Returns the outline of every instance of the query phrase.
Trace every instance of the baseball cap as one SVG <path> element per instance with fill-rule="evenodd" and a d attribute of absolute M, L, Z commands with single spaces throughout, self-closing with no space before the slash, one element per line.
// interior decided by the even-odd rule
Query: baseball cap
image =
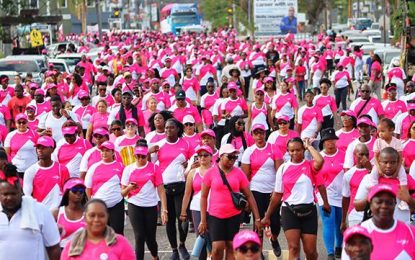
<path fill-rule="evenodd" d="M 277 122 L 280 121 L 284 121 L 289 122 L 290 121 L 289 117 L 285 115 L 282 115 L 277 118 Z"/>
<path fill-rule="evenodd" d="M 168 62 L 173 60 L 169 57 L 168 56 L 165 60 L 165 62 Z"/>
<path fill-rule="evenodd" d="M 408 111 L 410 110 L 414 110 L 415 108 L 415 103 L 407 103 L 407 107 Z"/>
<path fill-rule="evenodd" d="M 89 93 L 83 90 L 81 90 L 80 92 L 79 90 L 78 97 L 79 99 L 86 98 L 84 97 L 89 97 Z"/>
<path fill-rule="evenodd" d="M 261 130 L 266 131 L 266 129 L 264 125 L 259 123 L 255 124 L 252 126 L 252 132 L 256 130 Z"/>
<path fill-rule="evenodd" d="M 235 236 L 233 240 L 233 249 L 235 250 L 241 246 L 248 242 L 251 242 L 261 246 L 261 241 L 257 233 L 253 231 L 249 230 L 245 230 L 238 232 Z"/>
<path fill-rule="evenodd" d="M 122 94 L 123 95 L 127 94 L 133 96 L 134 96 L 133 93 L 134 92 L 128 91 L 123 91 Z"/>
<path fill-rule="evenodd" d="M 181 123 L 185 124 L 186 123 L 190 123 L 194 124 L 195 122 L 195 120 L 193 116 L 191 115 L 186 115 L 185 117 L 184 115 L 183 122 Z"/>
<path fill-rule="evenodd" d="M 36 110 L 37 109 L 35 105 L 29 105 L 26 107 L 26 111 L 30 109 L 34 110 L 35 112 Z"/>
<path fill-rule="evenodd" d="M 356 118 L 356 115 L 354 111 L 352 110 L 344 110 L 346 111 L 342 111 L 340 115 L 343 116 L 348 116 Z"/>
<path fill-rule="evenodd" d="M 131 123 L 135 125 L 138 125 L 138 123 L 136 119 L 132 118 L 128 118 L 125 122 L 126 126 L 128 123 Z"/>
<path fill-rule="evenodd" d="M 395 197 L 397 196 L 397 191 L 391 186 L 387 184 L 378 184 L 374 186 L 370 189 L 368 196 L 368 201 L 370 202 L 378 193 L 383 192 L 388 192 Z"/>
<path fill-rule="evenodd" d="M 237 86 L 235 82 L 229 82 L 227 86 L 228 90 L 234 89 L 235 91 L 237 88 Z"/>
<path fill-rule="evenodd" d="M 64 185 L 63 190 L 65 192 L 73 188 L 73 187 L 80 186 L 84 187 L 85 189 L 85 185 L 82 179 L 78 178 L 72 178 L 67 181 L 66 181 Z"/>
<path fill-rule="evenodd" d="M 29 88 L 32 89 L 38 89 L 39 87 L 39 85 L 33 82 L 29 83 Z"/>
<path fill-rule="evenodd" d="M 50 89 L 58 87 L 53 83 L 49 83 L 51 84 L 46 85 L 45 90 L 49 90 Z"/>
<path fill-rule="evenodd" d="M 108 130 L 107 130 L 104 128 L 101 127 L 99 128 L 94 129 L 93 134 L 94 135 L 96 134 L 104 136 L 107 135 L 109 136 L 109 134 Z"/>
<path fill-rule="evenodd" d="M 134 155 L 147 155 L 148 153 L 148 148 L 144 146 L 139 146 L 135 147 L 134 151 Z"/>
<path fill-rule="evenodd" d="M 154 78 L 150 80 L 150 84 L 158 83 L 161 81 L 157 78 Z"/>
<path fill-rule="evenodd" d="M 221 147 L 219 151 L 219 156 L 222 156 L 224 154 L 230 154 L 235 152 L 239 152 L 238 151 L 232 144 L 226 144 L 222 146 Z"/>
<path fill-rule="evenodd" d="M 42 136 L 40 137 L 39 137 L 35 145 L 33 146 L 37 147 L 39 146 L 50 147 L 54 148 L 55 144 L 53 139 L 51 138 L 53 137 L 46 136 Z"/>
<path fill-rule="evenodd" d="M 350 238 L 356 235 L 364 236 L 365 237 L 371 240 L 370 234 L 369 233 L 366 228 L 363 227 L 359 225 L 355 225 L 351 227 L 347 229 L 346 229 L 343 235 L 344 235 L 344 240 L 346 244 Z"/>
<path fill-rule="evenodd" d="M 45 91 L 44 90 L 39 88 L 38 90 L 37 88 L 34 95 L 43 95 L 44 96 L 45 95 Z"/>
<path fill-rule="evenodd" d="M 376 128 L 376 125 L 373 121 L 366 117 L 362 117 L 358 119 L 357 122 L 357 126 L 362 125 L 360 124 L 365 124 Z"/>
<path fill-rule="evenodd" d="M 22 113 L 21 113 L 17 115 L 16 114 L 15 121 L 16 122 L 23 119 L 23 120 L 28 121 L 28 118 L 26 114 Z"/>
<path fill-rule="evenodd" d="M 71 135 L 75 134 L 78 128 L 77 126 L 66 126 L 68 127 L 63 127 L 62 130 L 62 134 L 65 135 L 69 134 Z"/>
<path fill-rule="evenodd" d="M 126 77 L 131 77 L 131 73 L 128 71 L 126 71 L 123 75 L 124 79 Z"/>
<path fill-rule="evenodd" d="M 180 90 L 176 92 L 175 97 L 177 100 L 184 100 L 186 97 L 185 91 L 184 90 Z"/>
<path fill-rule="evenodd" d="M 271 77 L 267 77 L 264 79 L 264 83 L 270 82 L 274 82 L 274 79 Z"/>
<path fill-rule="evenodd" d="M 212 155 L 213 153 L 212 149 L 210 149 L 212 148 L 206 145 L 203 145 L 201 146 L 196 149 L 196 153 L 198 153 L 202 151 L 205 151 Z"/>
<path fill-rule="evenodd" d="M 214 138 L 216 138 L 216 136 L 215 132 L 211 129 L 207 129 L 203 131 L 200 136 L 203 137 L 204 135 L 208 135 Z"/>
<path fill-rule="evenodd" d="M 106 141 L 100 145 L 99 148 L 100 149 L 107 148 L 105 149 L 114 150 L 115 148 L 115 147 L 113 143 L 109 141 Z"/>
<path fill-rule="evenodd" d="M 256 89 L 255 88 L 255 93 L 260 92 L 265 93 L 265 92 L 264 88 L 260 87 Z"/>

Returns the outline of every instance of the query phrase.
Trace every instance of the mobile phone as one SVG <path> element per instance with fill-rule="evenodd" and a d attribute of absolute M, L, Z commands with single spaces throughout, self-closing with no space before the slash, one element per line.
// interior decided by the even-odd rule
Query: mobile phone
<path fill-rule="evenodd" d="M 194 162 L 197 162 L 199 158 L 198 159 L 198 155 L 195 155 L 194 158 Z"/>

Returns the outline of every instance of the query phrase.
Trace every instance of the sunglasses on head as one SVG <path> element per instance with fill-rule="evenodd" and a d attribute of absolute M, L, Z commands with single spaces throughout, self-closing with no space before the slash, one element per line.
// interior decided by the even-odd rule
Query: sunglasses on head
<path fill-rule="evenodd" d="M 85 192 L 85 188 L 83 187 L 73 187 L 69 190 L 73 193 L 77 193 L 78 192 L 83 193 Z"/>
<path fill-rule="evenodd" d="M 260 251 L 260 247 L 257 245 L 252 245 L 249 247 L 248 247 L 244 245 L 240 246 L 237 250 L 244 254 L 245 254 L 249 251 L 251 251 L 253 253 L 258 253 Z"/>
<path fill-rule="evenodd" d="M 226 155 L 229 160 L 235 160 L 239 157 L 236 155 L 228 154 Z"/>

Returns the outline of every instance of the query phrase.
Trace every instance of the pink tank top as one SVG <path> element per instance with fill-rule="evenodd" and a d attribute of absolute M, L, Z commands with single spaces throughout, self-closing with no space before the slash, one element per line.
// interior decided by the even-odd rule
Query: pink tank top
<path fill-rule="evenodd" d="M 65 211 L 64 206 L 63 206 L 59 208 L 59 210 L 57 220 L 57 222 L 58 226 L 62 228 L 63 230 L 61 234 L 61 241 L 60 246 L 63 247 L 71 240 L 74 234 L 77 231 L 82 228 L 86 226 L 85 219 L 84 221 L 84 216 L 77 220 L 72 220 L 68 219 L 65 213 Z"/>
<path fill-rule="evenodd" d="M 198 170 L 197 168 L 193 177 L 192 187 L 193 191 L 193 196 L 190 205 L 190 210 L 199 211 L 200 211 L 200 206 L 201 190 L 203 181 L 203 177 L 201 176 L 199 172 L 199 167 Z"/>

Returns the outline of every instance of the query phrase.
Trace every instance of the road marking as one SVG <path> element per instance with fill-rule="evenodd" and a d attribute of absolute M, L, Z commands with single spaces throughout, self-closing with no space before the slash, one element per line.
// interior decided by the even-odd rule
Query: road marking
<path fill-rule="evenodd" d="M 278 258 L 275 256 L 272 250 L 268 250 L 267 253 L 268 251 L 268 258 L 266 259 L 271 260 L 279 260 L 277 259 L 284 260 L 288 260 L 289 258 L 289 251 L 287 250 L 282 250 L 282 253 L 280 257 Z"/>

